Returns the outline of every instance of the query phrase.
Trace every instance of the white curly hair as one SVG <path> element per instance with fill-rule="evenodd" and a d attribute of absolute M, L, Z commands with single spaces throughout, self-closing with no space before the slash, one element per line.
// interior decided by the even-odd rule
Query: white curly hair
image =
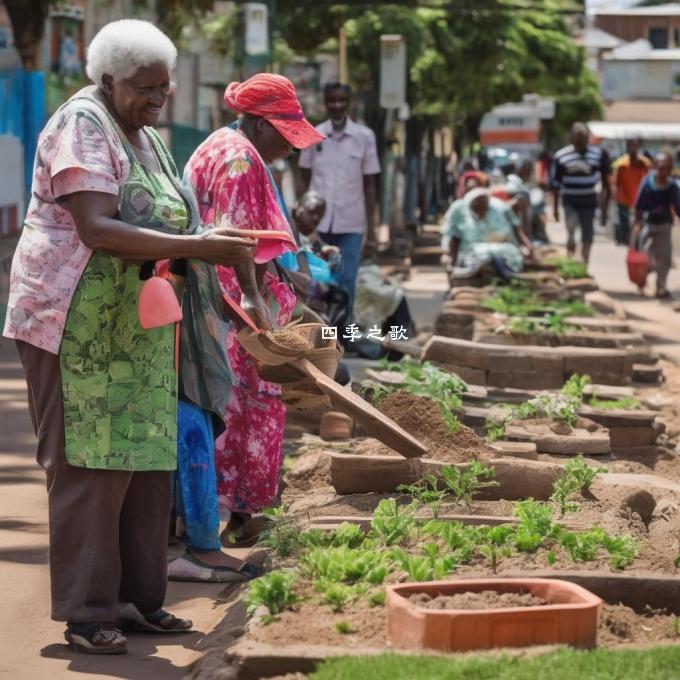
<path fill-rule="evenodd" d="M 169 38 L 152 23 L 140 20 L 125 19 L 108 23 L 95 36 L 88 47 L 86 70 L 88 77 L 97 85 L 101 85 L 103 75 L 108 74 L 113 77 L 114 81 L 131 77 L 141 68 L 156 63 L 164 63 L 170 72 L 174 67 L 177 56 L 177 49 Z"/>

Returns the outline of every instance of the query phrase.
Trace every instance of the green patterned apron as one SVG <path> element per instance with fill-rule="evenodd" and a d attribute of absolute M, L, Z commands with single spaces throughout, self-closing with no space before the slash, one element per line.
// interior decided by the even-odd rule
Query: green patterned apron
<path fill-rule="evenodd" d="M 176 469 L 176 441 L 177 378 L 174 366 L 175 324 L 144 331 L 140 325 L 137 314 L 137 300 L 141 288 L 140 267 L 100 252 L 94 252 L 77 287 L 70 307 L 59 353 L 63 388 L 66 460 L 75 467 L 138 471 Z M 160 137 L 150 128 L 145 129 L 161 168 L 161 172 L 152 172 L 139 162 L 126 138 L 115 125 L 130 160 L 130 174 L 119 195 L 118 218 L 130 224 L 173 234 L 185 232 L 189 218 L 189 208 L 179 191 L 174 164 Z"/>

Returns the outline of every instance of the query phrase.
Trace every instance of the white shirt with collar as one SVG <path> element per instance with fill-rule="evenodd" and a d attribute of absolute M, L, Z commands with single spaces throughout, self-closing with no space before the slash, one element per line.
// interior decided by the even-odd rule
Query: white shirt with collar
<path fill-rule="evenodd" d="M 317 125 L 317 130 L 327 138 L 323 142 L 301 151 L 298 167 L 311 170 L 311 189 L 317 191 L 325 198 L 327 204 L 325 216 L 316 231 L 323 233 L 363 233 L 366 228 L 365 200 L 363 182 L 364 176 L 378 174 L 381 170 L 377 152 L 375 134 L 367 127 L 348 119 L 342 132 L 334 131 L 331 119 Z"/>

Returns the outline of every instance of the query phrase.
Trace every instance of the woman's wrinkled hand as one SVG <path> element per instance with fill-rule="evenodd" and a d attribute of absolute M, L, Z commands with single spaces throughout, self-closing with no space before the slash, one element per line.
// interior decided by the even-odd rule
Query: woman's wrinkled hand
<path fill-rule="evenodd" d="M 235 266 L 252 260 L 257 244 L 256 240 L 239 236 L 239 231 L 228 227 L 219 227 L 203 233 L 200 237 L 203 246 L 200 259 L 212 264 L 218 264 L 224 266 Z"/>

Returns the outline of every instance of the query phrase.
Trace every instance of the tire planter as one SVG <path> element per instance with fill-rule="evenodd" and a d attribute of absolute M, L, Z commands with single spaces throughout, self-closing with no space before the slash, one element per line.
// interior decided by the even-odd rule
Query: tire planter
<path fill-rule="evenodd" d="M 553 644 L 566 644 L 581 648 L 592 648 L 596 646 L 599 609 L 603 600 L 581 587 L 566 581 L 536 578 L 506 579 L 497 578 L 411 583 L 387 586 L 386 599 L 389 641 L 396 647 L 404 649 L 432 649 L 447 652 Z M 500 592 L 529 592 L 546 600 L 552 604 L 536 606 L 489 609 L 459 609 L 437 610 L 414 606 L 407 598 L 411 595 L 424 592 L 433 597 L 478 591 L 493 590 Z"/>

